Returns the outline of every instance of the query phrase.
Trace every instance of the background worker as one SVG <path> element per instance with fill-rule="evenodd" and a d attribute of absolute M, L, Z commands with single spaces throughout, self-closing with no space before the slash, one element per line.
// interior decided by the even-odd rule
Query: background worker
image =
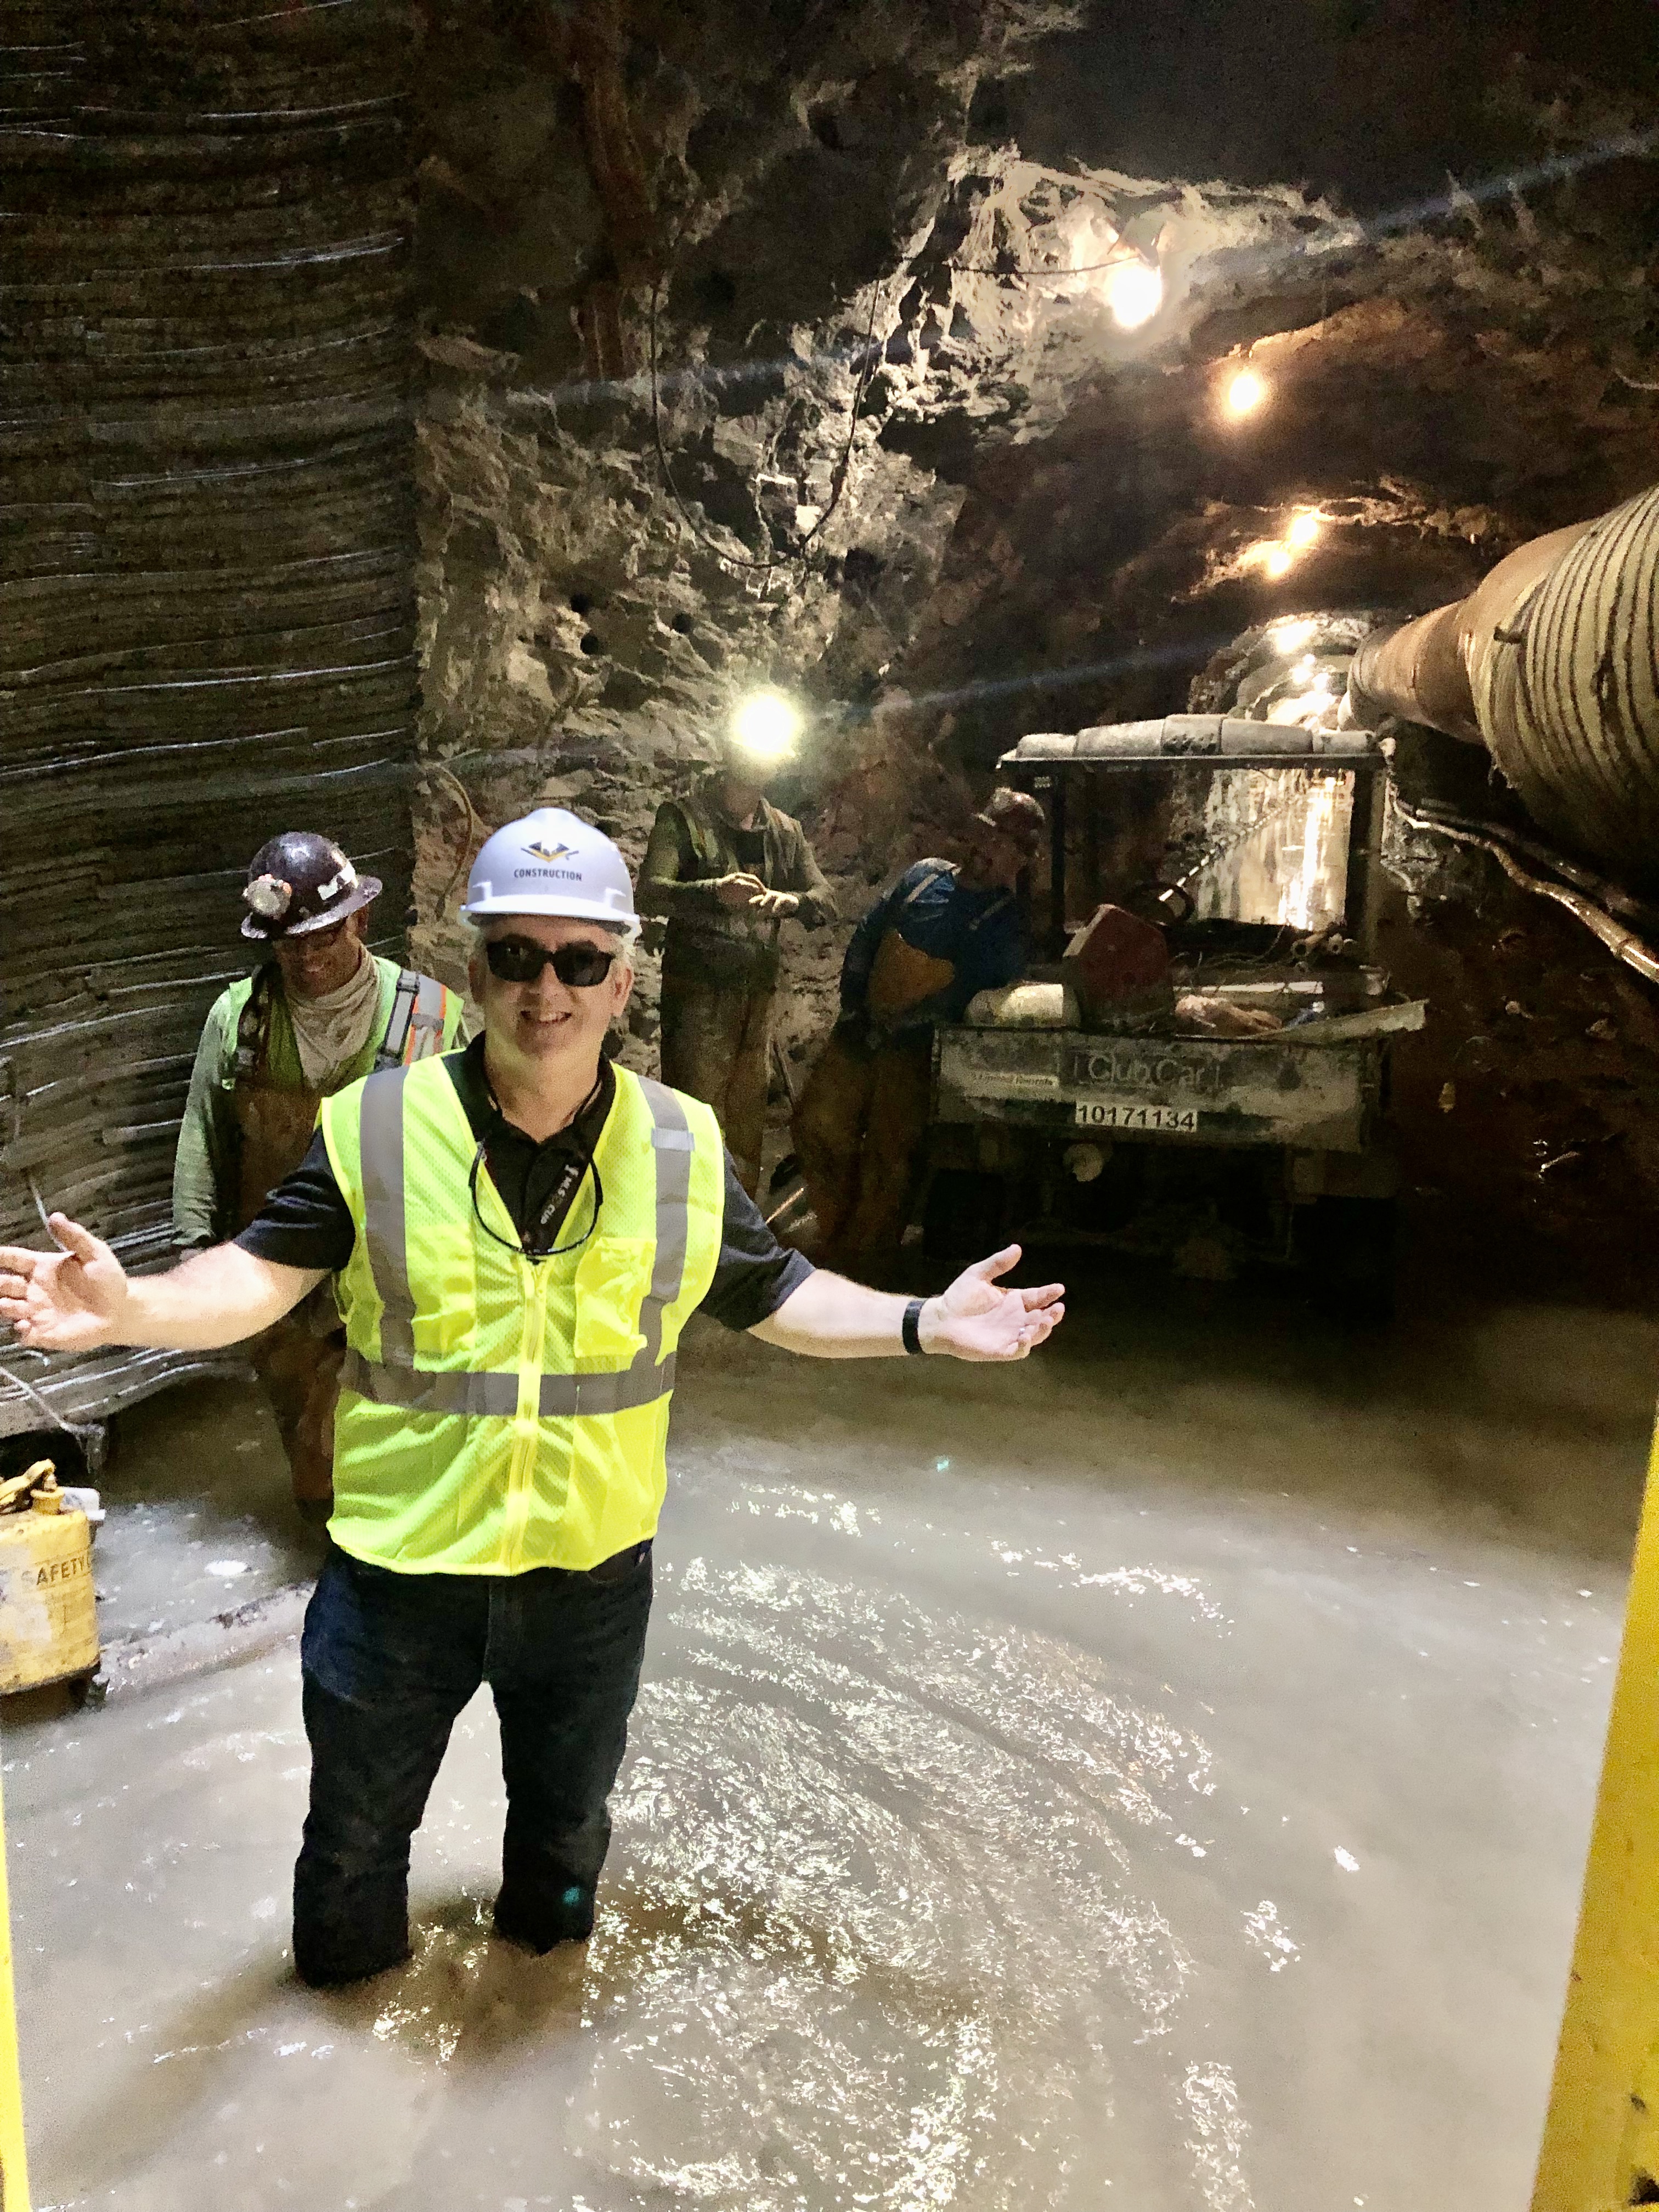
<path fill-rule="evenodd" d="M 249 866 L 241 934 L 270 950 L 257 973 L 228 987 L 210 1007 L 198 1048 L 175 1158 L 173 1203 L 175 1242 L 185 1252 L 204 1249 L 241 1230 L 307 1152 L 321 1100 L 371 1071 L 444 1050 L 458 1040 L 463 1002 L 438 983 L 369 952 L 364 941 L 366 910 L 382 890 L 379 878 L 362 875 L 333 841 L 313 832 L 285 832 L 264 844 Z M 289 1461 L 296 1504 L 307 1520 L 325 1521 L 329 1510 L 334 1404 L 345 1340 L 331 1297 L 325 1290 L 275 1324 L 251 1346 Z"/>
<path fill-rule="evenodd" d="M 685 799 L 665 801 L 658 811 L 641 871 L 638 897 L 641 914 L 667 916 L 661 988 L 661 1066 L 663 1080 L 713 1105 L 744 1188 L 752 1197 L 758 1189 L 769 1078 L 769 1052 L 781 921 L 793 915 L 810 929 L 835 916 L 835 901 L 799 823 L 765 798 L 766 780 L 793 752 L 799 719 L 784 699 L 763 693 L 738 710 L 724 744 L 725 762 Z"/>
<path fill-rule="evenodd" d="M 841 980 L 841 1015 L 808 1079 L 793 1118 L 793 1143 L 818 1224 L 820 1257 L 837 1264 L 872 1263 L 896 1251 L 903 1233 L 918 1151 L 927 1129 L 933 1024 L 960 1019 L 975 994 L 1015 979 L 1027 958 L 1014 894 L 1018 878 L 1041 845 L 1045 816 L 1034 797 L 1000 787 L 971 822 L 967 856 L 959 866 L 935 858 L 915 863 L 865 916 L 848 945 Z"/>
<path fill-rule="evenodd" d="M 455 1717 L 485 1680 L 500 1714 L 507 1811 L 495 1929 L 537 1952 L 587 1935 L 611 1827 L 606 1810 L 640 1679 L 678 1336 L 697 1308 L 785 1350 L 835 1358 L 931 1352 L 975 1361 L 1022 1359 L 1063 1317 L 1062 1288 L 1000 1289 L 1018 1250 L 994 1255 L 929 1301 L 885 1296 L 821 1271 L 778 1246 L 738 1183 L 708 1106 L 612 1065 L 601 1048 L 630 995 L 635 914 L 625 863 L 609 839 L 571 814 L 550 808 L 495 833 L 474 864 L 465 911 L 481 933 L 470 971 L 485 1029 L 465 1051 L 381 1072 L 327 1099 L 307 1158 L 242 1234 L 161 1275 L 128 1280 L 111 1249 L 61 1215 L 52 1218 L 59 1251 L 0 1249 L 0 1314 L 22 1342 L 51 1352 L 113 1342 L 191 1349 L 222 1346 L 269 1326 L 333 1273 L 349 1343 L 337 1420 L 332 1547 L 307 1612 L 301 1658 L 313 1790 L 295 1884 L 295 1964 L 313 1984 L 357 1979 L 405 1958 L 408 1853 Z"/>

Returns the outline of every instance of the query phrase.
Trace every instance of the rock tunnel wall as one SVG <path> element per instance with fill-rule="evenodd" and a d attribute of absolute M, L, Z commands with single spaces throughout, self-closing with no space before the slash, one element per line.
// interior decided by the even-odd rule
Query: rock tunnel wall
<path fill-rule="evenodd" d="M 1179 709 L 1210 655 L 1252 624 L 1317 609 L 1419 610 L 1462 592 L 1528 537 L 1602 509 L 1651 482 L 1659 416 L 1651 242 L 1659 231 L 1659 18 L 1616 0 L 1574 15 L 1490 0 L 1452 15 L 1430 0 L 1351 8 L 1073 5 L 769 11 L 730 0 L 679 9 L 588 6 L 432 10 L 420 112 L 423 751 L 459 774 L 486 822 L 548 797 L 594 813 L 637 858 L 654 803 L 694 773 L 726 702 L 749 682 L 785 682 L 814 710 L 806 771 L 778 797 L 804 816 L 843 902 L 841 932 L 786 932 L 786 1040 L 799 1062 L 827 1019 L 844 930 L 900 864 L 943 843 L 1000 751 L 1026 732 Z M 1572 1130 L 1562 1068 L 1607 1094 L 1606 1008 L 1589 985 L 1562 1019 L 1547 1101 L 1505 1079 L 1503 1212 L 1531 1236 Z M 1456 1001 L 1498 1014 L 1514 993 L 1473 946 L 1511 927 L 1560 951 L 1556 921 L 1481 879 L 1482 907 L 1400 897 L 1396 932 L 1439 975 L 1431 939 L 1456 919 Z M 422 951 L 458 975 L 454 892 L 470 826 L 451 787 L 416 804 Z M 1164 263 L 1166 308 L 1144 333 L 1115 329 L 1084 272 L 1112 228 Z M 1492 1187 L 1434 1167 L 1455 1134 L 1435 1070 L 1462 1047 L 1437 1020 L 1425 1043 L 1418 1182 L 1492 1218 Z M 1271 395 L 1247 425 L 1226 416 L 1227 381 L 1248 361 Z M 1650 1218 L 1659 1187 L 1645 1171 L 1605 1191 L 1613 1235 L 1626 1201 Z M 1319 533 L 1285 572 L 1272 564 L 1294 517 L 1314 513 Z M 629 1050 L 650 1065 L 655 1033 L 648 965 Z"/>
<path fill-rule="evenodd" d="M 0 540 L 0 1235 L 39 1237 L 35 1198 L 73 1212 L 140 1266 L 167 1253 L 173 1144 L 201 1021 L 214 994 L 250 964 L 238 928 L 246 860 L 269 834 L 317 821 L 387 882 L 374 918 L 384 950 L 402 946 L 410 870 L 408 788 L 416 727 L 413 445 L 408 402 L 414 326 L 407 99 L 413 45 L 407 17 L 380 0 L 256 11 L 222 0 L 116 8 L 22 2 L 5 15 L 3 169 L 4 534 Z M 42 1366 L 15 1350 L 6 1363 L 63 1413 L 102 1413 L 188 1364 L 171 1356 L 113 1353 Z M 42 1425 L 40 1410 L 13 1389 L 0 1396 L 0 1429 Z"/>
<path fill-rule="evenodd" d="M 1602 46 L 1517 7 L 1331 10 L 1271 6 L 1247 24 L 1200 8 L 1161 9 L 1152 74 L 1121 64 L 1145 14 L 1108 5 L 837 9 L 787 20 L 734 1 L 688 10 L 585 6 L 433 11 L 421 137 L 427 744 L 502 806 L 586 792 L 633 842 L 657 793 L 686 775 L 735 689 L 762 678 L 797 685 L 817 710 L 801 799 L 854 900 L 929 836 L 1020 733 L 1172 708 L 1216 644 L 1282 607 L 1421 604 L 1468 586 L 1522 537 L 1640 488 L 1653 465 L 1647 267 L 1655 209 L 1652 24 L 1610 6 Z M 1087 274 L 1118 236 L 1164 264 L 1166 308 L 1144 333 L 1115 329 Z M 1225 421 L 1219 394 L 1246 352 L 1274 394 L 1249 428 Z M 1319 545 L 1285 579 L 1263 564 L 1292 514 L 1312 505 L 1324 521 Z"/>

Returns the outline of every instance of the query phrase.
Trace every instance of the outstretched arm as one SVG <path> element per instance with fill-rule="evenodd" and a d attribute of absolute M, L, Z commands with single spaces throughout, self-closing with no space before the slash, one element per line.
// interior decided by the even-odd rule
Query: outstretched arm
<path fill-rule="evenodd" d="M 1064 1316 L 1064 1286 L 1057 1283 L 1021 1290 L 999 1287 L 999 1279 L 1017 1266 L 1022 1253 L 1016 1244 L 971 1266 L 942 1294 L 924 1302 L 918 1326 L 922 1351 L 975 1362 L 1020 1360 L 1051 1334 Z M 890 1356 L 902 1352 L 902 1323 L 908 1300 L 903 1296 L 877 1291 L 823 1269 L 801 1283 L 778 1310 L 747 1333 L 785 1350 L 807 1356 L 841 1358 Z"/>
<path fill-rule="evenodd" d="M 236 1244 L 219 1244 L 161 1274 L 130 1279 L 110 1247 L 60 1213 L 49 1222 L 61 1249 L 52 1253 L 0 1246 L 0 1320 L 10 1323 L 17 1341 L 43 1351 L 79 1351 L 112 1343 L 179 1350 L 216 1350 L 255 1334 L 284 1316 L 324 1278 L 323 1271 L 295 1268 L 258 1258 Z"/>

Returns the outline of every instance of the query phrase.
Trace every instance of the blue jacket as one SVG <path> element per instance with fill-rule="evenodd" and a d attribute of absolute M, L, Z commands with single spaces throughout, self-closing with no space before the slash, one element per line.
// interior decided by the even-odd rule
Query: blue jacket
<path fill-rule="evenodd" d="M 893 1027 L 896 1033 L 906 1033 L 960 1019 L 978 992 L 1014 981 L 1026 963 L 1014 893 L 1000 888 L 970 889 L 959 885 L 955 865 L 931 858 L 913 865 L 863 918 L 848 946 L 840 981 L 842 1016 L 863 1017 L 869 980 L 881 940 L 893 928 L 918 951 L 953 963 L 956 974 L 948 988 L 907 1010 Z"/>

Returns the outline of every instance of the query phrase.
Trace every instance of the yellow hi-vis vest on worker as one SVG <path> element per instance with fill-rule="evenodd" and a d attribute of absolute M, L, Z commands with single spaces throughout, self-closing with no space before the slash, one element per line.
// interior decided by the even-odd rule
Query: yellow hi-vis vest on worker
<path fill-rule="evenodd" d="M 432 1059 L 374 1074 L 323 1102 L 320 1121 L 332 1168 L 357 1228 L 353 1254 L 336 1284 L 349 1341 L 335 1429 L 333 1540 L 356 1558 L 402 1571 L 512 1574 L 542 1566 L 585 1570 L 654 1534 L 666 1486 L 665 1442 L 679 1332 L 711 1285 L 719 1255 L 724 1203 L 724 1147 L 708 1106 L 622 1070 L 592 1163 L 605 1194 L 593 1233 L 573 1249 L 532 1261 L 489 1176 L 448 1068 Z M 562 1241 L 574 1244 L 591 1216 L 595 1176 L 588 1174 L 568 1216 Z"/>

